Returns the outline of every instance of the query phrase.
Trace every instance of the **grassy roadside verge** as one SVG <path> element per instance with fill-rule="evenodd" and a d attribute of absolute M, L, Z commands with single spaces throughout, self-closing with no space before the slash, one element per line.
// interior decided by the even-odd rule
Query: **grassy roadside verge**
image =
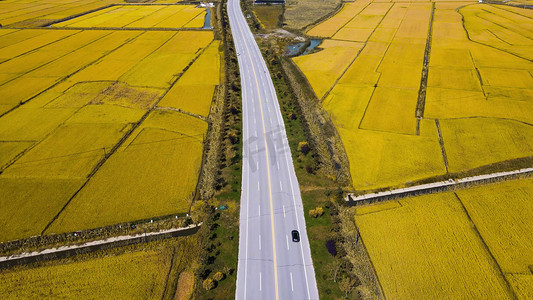
<path fill-rule="evenodd" d="M 301 191 L 307 228 L 320 298 L 327 299 L 338 299 L 347 297 L 351 299 L 359 299 L 361 293 L 355 290 L 372 281 L 359 278 L 349 257 L 349 252 L 344 250 L 344 238 L 340 223 L 339 212 L 343 208 L 341 184 L 329 175 L 316 149 L 312 145 L 309 151 L 302 151 L 302 142 L 311 145 L 312 135 L 306 124 L 306 119 L 297 99 L 283 69 L 281 57 L 270 51 L 269 42 L 265 40 L 259 40 L 258 43 L 268 64 L 277 93 L 283 118 L 285 123 L 295 169 Z M 310 212 L 320 207 L 324 213 L 318 217 L 313 217 Z M 366 287 L 362 290 L 373 290 Z"/>
<path fill-rule="evenodd" d="M 240 79 L 237 59 L 232 38 L 225 3 L 217 5 L 217 19 L 218 33 L 223 41 L 224 59 L 224 104 L 222 108 L 221 121 L 223 128 L 221 147 L 218 160 L 218 170 L 215 176 L 215 191 L 214 196 L 204 200 L 201 209 L 204 213 L 205 219 L 203 236 L 198 237 L 201 251 L 197 253 L 200 263 L 195 275 L 194 299 L 229 299 L 234 298 L 236 285 L 236 274 L 238 254 L 240 192 L 241 188 L 242 150 L 242 129 Z M 220 209 L 222 205 L 228 209 Z"/>

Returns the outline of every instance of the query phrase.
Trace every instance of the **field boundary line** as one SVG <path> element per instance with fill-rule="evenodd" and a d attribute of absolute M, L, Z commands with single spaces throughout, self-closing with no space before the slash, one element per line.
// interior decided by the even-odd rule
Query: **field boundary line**
<path fill-rule="evenodd" d="M 42 94 L 50 90 L 64 82 L 71 77 L 77 73 L 93 65 L 105 57 L 111 54 L 120 48 L 138 38 L 142 34 L 137 34 L 136 36 L 129 38 L 115 48 L 111 49 L 107 52 L 94 60 L 83 66 L 79 69 L 74 71 L 56 82 L 50 86 L 43 90 L 31 96 L 26 100 L 18 104 L 9 110 L 1 114 L 0 113 L 0 117 L 2 117 L 21 107 L 21 106 Z M 51 103 L 55 98 L 43 106 L 43 107 Z M 64 92 L 71 88 L 71 87 L 67 88 Z M 82 81 L 85 82 L 93 82 L 91 81 Z M 100 81 L 93 81 L 96 82 L 102 82 Z M 77 49 L 79 50 L 84 47 Z M 112 34 L 107 35 L 108 36 Z"/>
<path fill-rule="evenodd" d="M 360 11 L 347 21 L 340 27 L 331 35 L 330 39 L 333 39 L 334 36 L 349 23 L 354 19 L 370 6 L 370 4 L 375 3 L 371 1 L 369 1 Z M 334 15 L 330 17 L 330 18 L 335 16 Z M 337 12 L 340 13 L 340 12 L 341 11 Z M 354 3 L 356 2 L 351 2 Z M 391 6 L 392 7 L 394 4 Z M 317 26 L 319 25 L 318 23 Z M 343 6 L 344 8 L 344 5 Z M 388 14 L 388 11 L 387 12 Z"/>
<path fill-rule="evenodd" d="M 340 75 L 335 81 L 333 84 L 319 100 L 320 104 L 321 103 L 323 102 L 345 74 L 359 56 L 360 54 L 364 49 L 369 41 L 370 37 L 374 34 L 377 28 L 378 28 L 395 4 L 393 2 L 392 4 L 379 22 L 372 31 L 371 33 L 363 44 L 363 45 L 352 60 L 346 67 Z M 375 91 L 375 86 L 374 89 Z"/>
<path fill-rule="evenodd" d="M 381 281 L 377 273 L 375 265 L 365 244 L 362 236 L 359 231 L 359 229 L 357 225 L 357 222 L 354 217 L 353 222 L 353 224 L 355 224 L 358 239 L 360 242 L 364 252 L 368 258 L 368 262 L 369 261 L 372 268 L 371 268 L 373 272 L 377 282 L 380 292 L 384 299 L 388 299 L 384 292 L 381 282 Z M 356 246 L 357 248 L 357 244 L 356 242 Z"/>
<path fill-rule="evenodd" d="M 431 52 L 432 40 L 433 27 L 435 11 L 436 9 L 435 2 L 432 2 L 431 12 L 426 40 L 426 44 L 424 54 L 423 65 L 421 75 L 420 84 L 419 88 L 418 93 L 417 103 L 415 111 L 416 123 L 416 135 L 419 136 L 420 134 L 420 120 L 424 118 L 425 103 L 426 99 L 427 87 L 429 72 L 429 64 Z M 447 163 L 445 160 L 446 168 L 447 170 Z"/>
<path fill-rule="evenodd" d="M 512 171 L 500 172 L 487 174 L 461 178 L 459 179 L 450 179 L 443 181 L 436 182 L 418 185 L 386 191 L 366 194 L 356 196 L 352 193 L 347 194 L 345 198 L 349 206 L 353 206 L 361 204 L 365 204 L 414 196 L 431 193 L 451 190 L 455 187 L 466 187 L 475 184 L 484 184 L 502 181 L 502 180 L 520 178 L 521 176 L 528 177 L 533 175 L 533 167 L 531 167 Z"/>
<path fill-rule="evenodd" d="M 498 48 L 492 45 L 473 40 L 471 38 L 469 32 L 466 27 L 465 24 L 465 19 L 463 14 L 460 10 L 465 7 L 472 5 L 473 4 L 468 4 L 466 5 L 458 8 L 457 11 L 461 16 L 462 21 L 461 22 L 462 26 L 469 41 L 480 45 L 486 46 L 491 48 L 514 56 L 527 61 L 529 62 L 533 62 L 533 60 L 531 59 L 526 58 L 514 53 L 507 51 L 508 50 Z"/>
<path fill-rule="evenodd" d="M 16 265 L 31 263 L 36 261 L 56 259 L 61 255 L 65 255 L 67 257 L 79 254 L 91 252 L 99 250 L 104 246 L 117 247 L 153 240 L 157 237 L 170 238 L 170 237 L 185 236 L 196 233 L 200 228 L 202 223 L 197 224 L 192 224 L 186 227 L 173 228 L 154 232 L 148 232 L 131 235 L 127 235 L 112 237 L 100 240 L 96 240 L 84 243 L 45 249 L 40 251 L 26 252 L 4 256 L 0 256 L 0 269 L 10 267 Z"/>
<path fill-rule="evenodd" d="M 46 231 L 61 214 L 71 202 L 90 181 L 100 168 L 106 162 L 108 158 L 112 156 L 132 134 L 156 108 L 158 104 L 166 95 L 172 87 L 190 67 L 204 52 L 213 42 L 215 40 L 212 40 L 200 51 L 196 55 L 182 71 L 178 75 L 171 85 L 160 97 L 153 105 L 150 109 L 148 109 L 138 122 L 134 123 L 133 124 L 128 132 L 126 132 L 123 136 L 101 160 L 96 164 L 88 175 L 86 180 L 76 192 L 69 198 L 65 204 L 43 229 L 40 235 L 44 235 Z M 140 63 L 149 56 L 154 53 L 176 36 L 176 34 L 174 34 L 158 47 L 138 62 Z M 195 188 L 193 199 L 198 194 Z M 198 176 L 199 177 L 201 173 L 201 166 L 200 168 Z M 189 213 L 190 211 L 190 206 L 189 207 Z"/>
<path fill-rule="evenodd" d="M 308 35 L 308 31 L 312 30 L 312 29 L 333 17 L 341 11 L 344 7 L 347 2 L 341 1 L 340 2 L 333 11 L 323 16 L 311 23 L 303 27 L 302 30 L 305 35 Z M 284 5 L 283 7 L 283 11 L 281 15 L 280 16 L 280 21 L 283 23 L 284 16 L 286 9 Z"/>
<path fill-rule="evenodd" d="M 442 156 L 446 171 L 447 175 L 449 172 L 448 165 L 448 161 L 444 143 L 440 126 L 440 123 L 438 119 L 434 119 L 438 135 L 438 138 L 441 149 Z"/>
<path fill-rule="evenodd" d="M 463 202 L 460 198 L 454 190 L 453 194 L 459 203 L 469 222 L 474 233 L 479 240 L 482 246 L 487 253 L 491 262 L 491 264 L 496 270 L 499 274 L 500 280 L 504 281 L 507 292 L 512 299 L 518 299 L 513 289 L 501 268 L 501 267 L 488 246 L 484 240 L 475 223 L 471 218 L 471 217 Z"/>

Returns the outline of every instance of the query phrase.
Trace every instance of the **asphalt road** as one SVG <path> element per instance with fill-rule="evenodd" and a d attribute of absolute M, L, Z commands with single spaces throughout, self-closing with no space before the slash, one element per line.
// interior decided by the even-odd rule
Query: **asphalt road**
<path fill-rule="evenodd" d="M 228 0 L 228 11 L 231 29 L 237 53 L 241 79 L 243 106 L 243 163 L 240 220 L 239 255 L 237 277 L 236 299 L 319 299 L 306 229 L 302 201 L 276 93 L 269 72 L 258 47 L 242 13 L 238 0 Z M 291 230 L 298 230 L 300 234 L 300 242 L 292 242 Z"/>

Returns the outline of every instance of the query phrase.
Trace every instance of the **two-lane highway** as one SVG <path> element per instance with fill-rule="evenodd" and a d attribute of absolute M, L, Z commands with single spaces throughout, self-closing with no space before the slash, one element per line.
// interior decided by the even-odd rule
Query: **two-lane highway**
<path fill-rule="evenodd" d="M 302 201 L 276 93 L 268 70 L 260 51 L 241 11 L 239 0 L 228 0 L 228 11 L 231 29 L 237 53 L 241 79 L 243 107 L 243 160 L 240 223 L 239 252 L 236 299 L 319 299 L 306 229 Z M 294 229 L 300 233 L 300 242 L 294 242 L 291 234 Z"/>

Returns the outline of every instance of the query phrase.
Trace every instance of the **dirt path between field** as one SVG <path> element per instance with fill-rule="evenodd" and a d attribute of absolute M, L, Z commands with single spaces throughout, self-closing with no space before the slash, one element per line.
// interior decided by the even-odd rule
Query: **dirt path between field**
<path fill-rule="evenodd" d="M 71 256 L 78 254 L 86 253 L 106 248 L 118 247 L 137 243 L 148 242 L 152 240 L 181 236 L 185 236 L 196 233 L 202 224 L 197 225 L 193 224 L 186 227 L 168 229 L 155 232 L 141 233 L 133 235 L 129 235 L 112 237 L 101 240 L 90 241 L 82 244 L 78 244 L 46 249 L 41 251 L 27 252 L 5 256 L 0 256 L 0 268 L 10 267 L 16 265 L 29 263 L 37 261 L 53 259 Z"/>
<path fill-rule="evenodd" d="M 462 188 L 477 184 L 484 184 L 523 177 L 525 177 L 533 175 L 533 168 L 525 168 L 517 170 L 480 175 L 458 179 L 451 179 L 432 183 L 417 185 L 409 187 L 374 193 L 370 193 L 356 196 L 353 194 L 348 194 L 345 199 L 350 207 L 351 206 L 401 198 L 450 190 L 454 188 Z"/>

